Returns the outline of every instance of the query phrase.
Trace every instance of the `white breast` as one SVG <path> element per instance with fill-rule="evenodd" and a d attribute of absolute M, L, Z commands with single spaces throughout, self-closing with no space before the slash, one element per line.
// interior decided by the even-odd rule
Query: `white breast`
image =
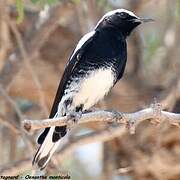
<path fill-rule="evenodd" d="M 80 85 L 79 91 L 78 92 L 73 99 L 73 106 L 75 106 L 75 107 L 81 104 L 85 105 L 84 106 L 83 110 L 88 109 L 91 107 L 104 97 L 109 91 L 113 85 L 114 77 L 114 75 L 111 69 L 110 68 L 108 69 L 101 69 L 94 71 L 87 77 L 81 80 Z"/>

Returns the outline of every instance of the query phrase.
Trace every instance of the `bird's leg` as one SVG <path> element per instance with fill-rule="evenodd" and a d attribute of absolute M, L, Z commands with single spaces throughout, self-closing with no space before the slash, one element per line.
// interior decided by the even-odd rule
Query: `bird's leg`
<path fill-rule="evenodd" d="M 79 119 L 81 118 L 82 114 L 82 107 L 78 107 L 74 110 L 76 111 L 69 111 L 71 112 L 67 114 L 67 122 L 68 126 L 67 124 L 68 128 L 69 129 L 70 129 L 75 125 L 77 124 Z"/>

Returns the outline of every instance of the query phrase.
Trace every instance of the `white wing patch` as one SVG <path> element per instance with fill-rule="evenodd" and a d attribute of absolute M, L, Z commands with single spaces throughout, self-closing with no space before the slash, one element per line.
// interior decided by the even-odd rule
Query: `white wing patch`
<path fill-rule="evenodd" d="M 114 78 L 114 74 L 110 67 L 109 69 L 99 69 L 95 71 L 91 71 L 93 72 L 87 77 L 81 80 L 80 84 L 79 91 L 74 97 L 73 102 L 73 106 L 76 107 L 80 105 L 81 104 L 85 105 L 84 106 L 83 110 L 88 109 L 94 105 L 106 95 L 112 87 L 113 86 Z"/>
<path fill-rule="evenodd" d="M 77 51 L 81 48 L 83 44 L 86 44 L 84 43 L 88 41 L 87 40 L 91 38 L 95 33 L 94 29 L 93 31 L 90 32 L 86 34 L 81 38 L 73 52 L 73 53 L 70 58 L 71 59 Z"/>

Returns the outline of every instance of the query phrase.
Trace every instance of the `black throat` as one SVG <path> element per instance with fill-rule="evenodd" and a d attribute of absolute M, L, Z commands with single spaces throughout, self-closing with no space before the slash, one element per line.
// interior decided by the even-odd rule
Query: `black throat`
<path fill-rule="evenodd" d="M 92 56 L 100 57 L 99 58 L 98 62 L 96 60 L 96 63 L 99 63 L 103 62 L 104 64 L 115 65 L 119 64 L 122 61 L 127 59 L 127 52 L 126 37 L 117 27 L 113 26 L 106 26 L 99 29 L 97 29 L 96 34 L 97 32 L 96 47 L 97 51 L 94 52 Z M 91 57 L 93 58 L 91 59 L 97 59 L 95 58 Z"/>

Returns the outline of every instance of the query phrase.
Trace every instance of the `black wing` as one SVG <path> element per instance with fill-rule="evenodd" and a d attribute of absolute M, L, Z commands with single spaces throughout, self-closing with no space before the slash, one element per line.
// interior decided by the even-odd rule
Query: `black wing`
<path fill-rule="evenodd" d="M 66 66 L 62 77 L 56 94 L 52 108 L 50 113 L 49 118 L 53 118 L 57 112 L 57 110 L 59 103 L 60 102 L 63 95 L 64 94 L 65 86 L 72 72 L 79 62 L 81 58 L 80 58 L 82 55 L 86 50 L 92 41 L 95 35 L 95 34 L 88 39 L 86 41 L 75 53 L 73 52 L 71 56 L 67 65 Z M 48 133 L 50 128 L 45 128 L 45 129 L 40 135 L 37 140 L 38 144 L 42 144 L 45 138 Z M 62 134 L 65 134 L 66 132 L 66 126 L 61 126 L 63 127 L 58 127 L 61 132 L 62 130 Z"/>

